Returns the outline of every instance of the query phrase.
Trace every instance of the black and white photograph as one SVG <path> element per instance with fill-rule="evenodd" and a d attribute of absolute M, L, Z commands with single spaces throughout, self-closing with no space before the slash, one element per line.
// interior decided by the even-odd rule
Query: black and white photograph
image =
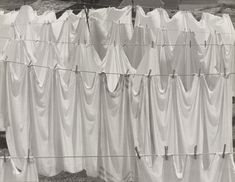
<path fill-rule="evenodd" d="M 0 182 L 235 182 L 235 0 L 0 0 Z"/>

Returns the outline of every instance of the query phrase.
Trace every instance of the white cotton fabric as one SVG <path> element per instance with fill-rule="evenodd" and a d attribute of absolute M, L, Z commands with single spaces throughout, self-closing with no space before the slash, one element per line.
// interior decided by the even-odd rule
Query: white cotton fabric
<path fill-rule="evenodd" d="M 179 68 L 184 71 L 179 70 L 180 74 L 186 74 L 190 72 L 201 69 L 207 73 L 220 72 L 224 72 L 224 68 L 226 68 L 227 72 L 235 72 L 234 60 L 235 60 L 234 48 L 235 38 L 235 31 L 230 18 L 229 15 L 224 15 L 221 17 L 217 16 L 207 13 L 203 13 L 200 21 L 197 21 L 193 16 L 191 12 L 185 11 L 180 11 L 170 18 L 166 11 L 162 8 L 156 9 L 145 14 L 144 10 L 140 7 L 137 7 L 136 13 L 135 26 L 139 26 L 144 27 L 149 26 L 157 38 L 158 29 L 161 29 L 167 32 L 167 40 L 166 44 L 170 44 L 172 48 L 176 54 L 173 54 L 170 52 L 165 53 L 168 55 L 172 55 L 172 59 L 176 59 L 174 64 L 172 68 L 177 71 L 177 65 L 179 65 Z M 233 84 L 233 96 L 235 92 L 235 78 L 232 74 Z M 190 69 L 190 64 L 194 63 L 199 66 L 193 67 L 194 70 Z M 185 80 L 185 86 L 189 85 L 187 80 Z M 189 47 L 190 39 L 192 47 L 191 50 Z M 182 32 L 185 32 L 186 36 L 182 37 Z M 183 46 L 174 46 L 174 44 L 179 44 Z M 184 56 L 179 59 L 178 55 Z M 185 67 L 180 66 L 181 62 Z M 217 58 L 220 62 L 215 62 Z M 182 59 L 186 61 L 186 65 Z M 205 44 L 205 40 L 207 45 L 203 46 Z M 217 44 L 222 46 L 216 46 Z M 207 67 L 205 70 L 205 66 Z"/>
<path fill-rule="evenodd" d="M 102 102 L 100 110 L 101 117 L 99 127 L 100 127 L 99 132 L 98 155 L 101 156 L 117 156 L 121 154 L 124 156 L 135 156 L 134 145 L 134 141 L 132 129 L 132 119 L 130 95 L 131 93 L 131 83 L 128 78 L 128 76 L 121 76 L 117 86 L 113 92 L 109 90 L 105 73 L 100 76 L 102 80 L 101 85 L 101 98 Z M 112 182 L 121 181 L 123 182 L 128 181 L 135 181 L 135 159 L 128 157 L 98 157 L 98 167 L 99 175 L 103 180 Z"/>
<path fill-rule="evenodd" d="M 148 51 L 146 50 L 148 46 L 145 45 L 151 45 L 152 41 L 155 39 L 153 35 L 153 32 L 148 28 L 135 26 L 131 40 L 125 45 L 124 49 L 127 56 L 131 64 L 136 70 L 139 65 L 143 57 L 143 55 Z"/>
<path fill-rule="evenodd" d="M 227 150 L 231 152 L 233 148 L 231 143 L 232 133 L 231 127 L 232 123 L 231 110 L 232 106 L 231 103 L 231 80 L 220 76 L 217 78 L 209 78 L 194 76 L 192 86 L 189 90 L 185 90 L 181 80 L 179 77 L 174 78 L 168 77 L 168 83 L 164 88 L 159 77 L 145 78 L 142 81 L 139 93 L 134 99 L 137 100 L 136 119 L 134 131 L 137 143 L 136 143 L 141 153 L 154 154 L 164 154 L 164 146 L 169 146 L 169 154 L 190 153 L 193 151 L 195 145 L 198 145 L 198 153 L 223 152 L 223 144 L 227 144 Z M 214 81 L 214 85 L 210 86 L 206 83 Z"/>
<path fill-rule="evenodd" d="M 198 41 L 203 43 L 206 38 L 210 32 L 227 33 L 223 34 L 223 38 L 230 42 L 234 42 L 235 38 L 234 33 L 234 28 L 230 19 L 229 15 L 224 15 L 221 17 L 207 13 L 203 13 L 200 21 L 197 21 L 193 16 L 191 12 L 187 11 L 178 11 L 175 15 L 170 18 L 166 10 L 159 8 L 155 9 L 151 11 L 146 14 L 142 8 L 142 7 L 137 6 L 136 15 L 135 26 L 141 26 L 145 27 L 146 25 L 150 27 L 155 33 L 157 29 L 166 29 L 171 30 L 169 34 L 171 43 L 175 43 L 177 36 L 177 32 L 192 30 L 190 31 L 201 32 L 197 36 Z"/>
<path fill-rule="evenodd" d="M 27 159 L 25 158 L 23 163 L 23 167 L 20 172 L 17 168 L 16 168 L 12 159 L 7 158 L 5 162 L 3 156 L 0 160 L 0 181 L 5 182 L 13 182 L 11 181 L 18 182 L 35 182 L 39 181 L 37 170 L 35 163 L 35 160 L 31 158 Z"/>
<path fill-rule="evenodd" d="M 98 9 L 96 10 L 91 9 L 89 15 L 89 20 L 90 32 L 92 39 L 92 43 L 94 43 L 94 46 L 101 58 L 102 59 L 106 56 L 107 45 L 104 44 L 110 43 L 110 37 L 111 37 L 110 33 L 114 24 L 119 24 L 120 39 L 121 43 L 125 43 L 125 42 L 130 40 L 133 32 L 133 30 L 131 8 L 132 7 L 128 6 L 121 9 L 114 8 L 114 7 Z"/>
<path fill-rule="evenodd" d="M 152 163 L 147 162 L 150 157 L 144 157 L 137 161 L 138 175 L 138 182 L 142 182 L 146 181 L 151 182 L 170 182 L 168 181 L 175 182 L 215 182 L 213 181 L 222 182 L 233 182 L 235 179 L 235 168 L 232 155 L 228 155 L 224 158 L 221 157 L 221 155 L 212 155 L 209 166 L 205 166 L 202 154 L 195 159 L 194 156 L 187 156 L 181 157 L 177 156 L 169 156 L 167 161 L 164 156 L 152 157 Z M 176 161 L 180 159 L 182 166 L 177 166 Z"/>
<path fill-rule="evenodd" d="M 0 35 L 7 38 L 0 42 L 1 54 L 1 58 L 16 59 L 10 55 L 16 54 L 16 50 L 11 48 L 12 41 L 17 40 L 22 40 L 22 44 L 26 47 L 25 51 L 32 62 L 38 65 L 53 67 L 57 64 L 63 68 L 74 69 L 74 65 L 70 65 L 75 53 L 74 48 L 77 44 L 82 43 L 92 45 L 100 58 L 94 58 L 101 61 L 109 59 L 110 55 L 110 46 L 114 41 L 123 48 L 124 54 L 121 50 L 121 56 L 129 59 L 124 58 L 119 65 L 125 64 L 128 69 L 133 70 L 127 62 L 140 73 L 146 69 L 146 75 L 150 69 L 138 67 L 145 54 L 148 54 L 148 47 L 154 42 L 158 50 L 158 55 L 160 69 L 160 73 L 168 75 L 175 69 L 177 74 L 189 74 L 198 73 L 200 68 L 202 73 L 212 73 L 223 72 L 226 68 L 226 73 L 235 72 L 234 36 L 235 32 L 229 16 L 224 14 L 222 17 L 212 15 L 208 13 L 203 13 L 200 21 L 197 21 L 190 12 L 179 11 L 170 19 L 165 9 L 156 9 L 146 14 L 141 7 L 137 6 L 134 31 L 133 31 L 131 10 L 130 6 L 120 9 L 113 8 L 93 9 L 89 10 L 89 18 L 87 22 L 84 10 L 76 15 L 69 11 L 64 12 L 57 20 L 54 12 L 46 12 L 42 15 L 37 15 L 30 6 L 24 6 L 17 12 L 12 12 L 0 15 L 1 20 L 0 25 Z M 184 86 L 188 89 L 192 81 L 191 77 L 183 78 Z M 116 69 L 105 69 L 111 71 L 123 70 L 126 71 L 126 69 L 116 67 Z M 144 60 L 139 67 L 147 66 Z M 231 75 L 234 84 L 235 76 Z M 188 46 L 191 42 L 192 47 Z M 235 87 L 233 83 L 233 92 Z M 154 67 L 152 70 L 159 68 Z M 112 63 L 116 64 L 116 60 Z M 141 72 L 137 69 L 142 69 Z"/>
<path fill-rule="evenodd" d="M 32 68 L 22 68 L 22 76 L 20 80 L 9 79 L 9 85 L 13 91 L 18 89 L 19 94 L 25 93 L 25 90 L 19 89 L 30 88 L 31 92 L 27 94 L 29 99 L 28 102 L 20 97 L 16 98 L 13 105 L 21 104 L 25 103 L 28 107 L 27 112 L 25 107 L 20 107 L 26 111 L 23 116 L 26 123 L 23 124 L 21 119 L 14 121 L 10 119 L 13 123 L 9 124 L 16 126 L 7 128 L 7 140 L 9 149 L 12 156 L 25 156 L 27 153 L 27 148 L 30 147 L 33 155 L 38 156 L 97 156 L 98 123 L 97 118 L 99 118 L 99 86 L 97 78 L 93 87 L 89 88 L 82 79 L 82 77 L 70 72 L 65 74 L 58 72 L 48 70 L 46 73 L 46 78 L 42 83 L 37 77 L 36 71 Z M 38 171 L 41 175 L 52 176 L 64 170 L 74 173 L 86 169 L 89 175 L 96 175 L 96 158 L 51 158 L 45 159 L 41 158 L 37 159 Z M 16 166 L 22 169 L 22 161 L 15 159 Z M 14 111 L 13 107 L 8 110 Z M 19 83 L 15 85 L 16 81 Z"/>
<path fill-rule="evenodd" d="M 164 146 L 169 146 L 169 154 L 192 153 L 195 145 L 198 145 L 198 153 L 207 153 L 222 152 L 225 143 L 227 152 L 232 152 L 232 90 L 233 76 L 223 74 L 226 67 L 226 73 L 234 72 L 234 47 L 229 44 L 234 44 L 233 29 L 229 15 L 219 17 L 205 13 L 198 23 L 190 13 L 179 11 L 171 19 L 164 9 L 156 9 L 145 15 L 141 7 L 137 7 L 134 29 L 132 23 L 131 7 L 126 7 L 122 9 L 107 8 L 89 11 L 89 19 L 87 20 L 84 11 L 76 15 L 67 10 L 60 18 L 56 19 L 54 12 L 48 12 L 39 16 L 30 6 L 23 6 L 19 11 L 0 15 L 0 37 L 8 37 L 0 42 L 1 55 L 0 72 L 0 130 L 6 130 L 7 143 L 11 155 L 18 157 L 26 156 L 29 148 L 33 156 L 47 156 L 52 158 L 35 158 L 38 173 L 45 176 L 52 176 L 64 171 L 73 173 L 86 169 L 89 176 L 98 176 L 106 181 L 138 181 L 139 169 L 146 175 L 146 179 L 157 180 L 160 174 L 155 175 L 156 170 L 149 169 L 149 164 L 154 163 L 150 157 L 145 161 L 136 161 L 134 147 L 137 146 L 141 154 L 164 154 Z M 210 181 L 218 177 L 217 171 L 221 168 L 231 176 L 228 165 L 222 165 L 220 158 L 216 158 L 211 172 L 204 172 L 207 177 L 198 179 Z M 180 158 L 170 159 L 179 168 L 189 166 L 188 171 L 194 163 L 188 158 L 187 164 Z M 25 166 L 25 159 L 12 159 L 17 168 L 23 170 Z M 204 166 L 209 166 L 212 160 L 212 156 L 206 156 L 197 161 L 202 161 Z M 205 73 L 222 73 L 216 76 L 206 76 Z M 164 161 L 155 163 L 156 168 L 160 168 Z M 188 73 L 193 76 L 180 76 Z M 127 157 L 114 157 L 121 154 Z M 204 173 L 198 167 L 198 173 Z M 171 76 L 174 69 L 175 75 Z M 226 179 L 226 174 L 221 179 Z M 203 46 L 205 39 L 207 44 Z M 173 181 L 175 176 L 171 175 Z M 201 72 L 199 77 L 199 68 Z"/>
<path fill-rule="evenodd" d="M 46 75 L 43 81 L 37 78 L 36 68 L 18 65 L 19 75 L 14 74 L 10 63 L 4 64 L 2 71 L 3 97 L 1 111 L 7 131 L 7 143 L 12 156 L 26 156 L 29 147 L 34 156 L 87 156 L 134 155 L 134 146 L 138 147 L 141 153 L 154 154 L 164 154 L 164 146 L 169 146 L 169 154 L 191 153 L 197 144 L 199 153 L 223 152 L 223 144 L 227 145 L 226 151 L 232 152 L 231 109 L 231 80 L 223 76 L 209 78 L 194 76 L 192 86 L 186 91 L 179 77 L 173 78 L 169 77 L 166 86 L 163 88 L 160 77 L 145 77 L 141 80 L 138 92 L 134 91 L 133 83 L 135 78 L 124 75 L 119 77 L 117 86 L 113 92 L 108 86 L 108 77 L 103 74 L 95 76 L 91 85 L 87 85 L 82 74 L 60 70 L 46 70 Z M 57 158 L 37 159 L 38 173 L 48 176 L 54 175 L 63 170 L 71 172 L 76 172 L 84 169 L 88 170 L 88 174 L 96 176 L 98 171 L 103 170 L 100 175 L 113 174 L 112 180 L 118 179 L 120 180 L 130 175 L 135 176 L 134 159 L 92 157 L 90 158 Z M 23 164 L 21 160 L 14 159 L 16 166 L 21 169 Z M 206 161 L 211 160 L 208 156 Z M 102 177 L 106 179 L 107 175 Z"/>

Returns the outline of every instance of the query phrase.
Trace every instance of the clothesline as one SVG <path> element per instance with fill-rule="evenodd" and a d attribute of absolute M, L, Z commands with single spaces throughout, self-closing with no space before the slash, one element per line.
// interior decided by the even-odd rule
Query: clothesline
<path fill-rule="evenodd" d="M 30 156 L 1 156 L 0 159 L 4 159 L 4 157 L 15 159 L 35 158 L 38 159 L 55 158 L 99 158 L 97 157 L 106 158 L 134 158 L 138 156 L 134 155 L 99 155 L 95 156 L 91 155 L 81 156 L 46 156 L 34 156 L 28 155 Z M 216 152 L 212 153 L 200 153 L 196 154 L 196 155 L 197 156 L 201 156 L 218 155 L 223 155 L 223 153 L 221 152 Z M 150 156 L 163 157 L 167 155 L 165 154 L 139 154 L 141 158 L 142 157 L 152 157 Z M 194 153 L 183 154 L 183 153 L 181 154 L 167 154 L 168 157 L 173 156 L 195 156 L 195 155 Z M 235 154 L 235 152 L 226 152 L 225 155 L 228 155 Z"/>
<path fill-rule="evenodd" d="M 228 77 L 231 75 L 235 74 L 235 72 L 226 73 L 226 70 L 224 70 L 224 73 L 201 73 L 201 72 L 200 68 L 198 73 L 188 74 L 176 74 L 174 69 L 172 74 L 151 74 L 151 69 L 150 69 L 148 74 L 133 73 L 129 73 L 128 74 L 129 70 L 127 70 L 127 73 L 120 73 L 102 72 L 104 71 L 99 72 L 84 70 L 78 70 L 78 66 L 76 64 L 75 70 L 67 68 L 62 68 L 58 67 L 58 64 L 57 64 L 53 67 L 32 64 L 32 62 L 31 62 L 28 64 L 23 63 L 19 62 L 12 61 L 5 59 L 7 60 L 0 60 L 0 62 L 5 63 L 10 63 L 17 64 L 29 67 L 37 67 L 54 70 L 69 71 L 77 73 L 88 73 L 97 74 L 101 74 L 118 75 L 125 75 L 142 76 L 166 76 L 166 77 L 170 76 L 174 77 L 175 76 L 182 76 L 180 77 L 186 76 L 184 77 L 189 76 L 203 75 L 208 76 L 219 76 L 223 75 L 227 77 Z"/>
<path fill-rule="evenodd" d="M 124 47 L 125 46 L 140 46 L 145 47 L 151 45 L 153 46 L 151 47 L 159 46 L 157 47 L 174 46 L 187 46 L 194 47 L 201 46 L 205 47 L 210 46 L 226 46 L 224 45 L 231 46 L 235 46 L 235 44 L 227 44 L 223 43 L 219 44 L 215 44 L 207 43 L 207 41 L 204 41 L 204 43 L 193 44 L 192 45 L 191 40 L 189 40 L 189 43 L 177 44 L 168 44 L 164 43 L 160 44 L 156 43 L 153 41 L 149 44 L 145 44 L 131 43 L 127 43 L 117 44 L 116 41 L 108 43 L 96 43 L 98 44 L 93 43 L 89 43 L 85 41 L 82 43 L 88 46 L 91 45 L 110 45 L 114 44 L 115 45 L 119 45 Z M 20 40 L 28 42 L 43 43 L 49 43 L 64 44 L 68 44 L 79 45 L 81 42 L 78 40 L 77 42 L 53 41 L 38 40 L 28 39 L 13 39 L 9 37 L 0 37 L 0 39 L 15 40 L 19 41 Z"/>

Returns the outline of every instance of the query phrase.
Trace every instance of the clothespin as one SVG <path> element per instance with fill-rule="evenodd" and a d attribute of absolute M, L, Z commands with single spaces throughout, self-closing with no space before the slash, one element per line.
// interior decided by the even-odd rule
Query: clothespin
<path fill-rule="evenodd" d="M 207 45 L 207 41 L 205 39 L 204 43 L 205 49 Z"/>
<path fill-rule="evenodd" d="M 191 40 L 190 39 L 189 43 L 190 49 L 192 46 Z"/>
<path fill-rule="evenodd" d="M 155 45 L 153 40 L 151 43 L 152 48 L 154 48 Z"/>
<path fill-rule="evenodd" d="M 199 70 L 198 77 L 202 76 L 201 75 L 201 67 Z"/>
<path fill-rule="evenodd" d="M 135 149 L 138 159 L 141 159 L 139 152 L 137 147 L 135 147 Z"/>
<path fill-rule="evenodd" d="M 7 61 L 8 57 L 6 54 L 4 61 Z"/>
<path fill-rule="evenodd" d="M 116 41 L 115 39 L 113 43 L 114 47 L 116 47 Z"/>
<path fill-rule="evenodd" d="M 226 71 L 226 67 L 224 67 L 224 77 L 226 77 L 227 76 Z"/>
<path fill-rule="evenodd" d="M 165 160 L 168 160 L 168 146 L 164 146 L 165 152 Z"/>
<path fill-rule="evenodd" d="M 128 68 L 125 75 L 128 76 L 129 70 Z"/>
<path fill-rule="evenodd" d="M 195 145 L 194 150 L 194 158 L 196 161 L 197 157 L 197 145 Z"/>
<path fill-rule="evenodd" d="M 226 144 L 224 144 L 223 152 L 222 157 L 223 158 L 225 158 L 226 146 Z"/>
<path fill-rule="evenodd" d="M 28 152 L 27 161 L 30 162 L 30 149 L 28 149 Z"/>
<path fill-rule="evenodd" d="M 57 67 L 58 63 L 56 63 L 54 67 L 54 71 Z"/>
<path fill-rule="evenodd" d="M 151 75 L 151 71 L 153 70 L 149 69 L 148 77 L 152 76 Z"/>
<path fill-rule="evenodd" d="M 76 75 L 78 72 L 78 65 L 76 65 L 75 70 Z"/>
<path fill-rule="evenodd" d="M 28 65 L 28 67 L 31 67 L 32 65 L 32 61 L 30 61 Z"/>
<path fill-rule="evenodd" d="M 5 149 L 4 152 L 4 162 L 7 162 L 6 153 Z"/>
<path fill-rule="evenodd" d="M 175 69 L 173 69 L 172 78 L 175 78 Z"/>

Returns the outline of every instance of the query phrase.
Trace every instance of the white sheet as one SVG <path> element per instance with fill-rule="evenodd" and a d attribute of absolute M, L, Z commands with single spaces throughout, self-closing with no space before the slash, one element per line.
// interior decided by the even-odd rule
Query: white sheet
<path fill-rule="evenodd" d="M 131 94 L 130 89 L 131 83 L 127 76 L 121 76 L 117 86 L 113 92 L 109 90 L 105 73 L 100 76 L 102 80 L 101 85 L 101 93 L 100 97 L 101 101 L 99 130 L 98 153 L 99 156 L 116 156 L 114 155 L 135 156 L 134 149 L 134 141 L 132 129 L 132 119 L 130 95 Z M 98 157 L 98 167 L 99 175 L 103 180 L 115 182 L 120 181 L 135 181 L 135 159 L 128 157 Z"/>
<path fill-rule="evenodd" d="M 35 165 L 35 162 L 33 158 L 28 159 L 24 159 L 23 166 L 22 170 L 20 171 L 16 168 L 12 160 L 12 159 L 7 158 L 5 163 L 3 156 L 2 158 L 1 156 L 0 163 L 0 181 L 9 182 L 15 181 L 16 182 L 35 182 L 39 181 L 38 176 L 37 169 Z"/>
<path fill-rule="evenodd" d="M 0 44 L 2 59 L 8 56 L 10 61 L 22 61 L 16 57 L 12 56 L 18 54 L 16 49 L 11 46 L 14 39 L 19 40 L 24 44 L 25 53 L 33 63 L 46 66 L 53 67 L 57 64 L 61 67 L 70 69 L 74 69 L 74 65 L 70 63 L 75 61 L 70 59 L 75 57 L 74 46 L 80 42 L 92 45 L 100 58 L 100 61 L 110 59 L 110 46 L 114 41 L 124 49 L 120 54 L 123 59 L 118 58 L 121 63 L 117 65 L 127 65 L 128 69 L 133 70 L 129 64 L 136 69 L 138 74 L 138 67 L 144 55 L 148 54 L 148 48 L 154 40 L 158 51 L 157 56 L 158 56 L 161 75 L 172 73 L 172 69 L 175 69 L 177 74 L 189 74 L 198 73 L 200 68 L 203 73 L 212 73 L 223 72 L 226 67 L 226 73 L 235 72 L 234 36 L 235 32 L 228 14 L 220 17 L 204 13 L 200 21 L 196 20 L 191 13 L 182 11 L 177 12 L 171 19 L 165 10 L 161 9 L 156 9 L 146 14 L 141 7 L 137 7 L 135 23 L 135 30 L 133 32 L 131 12 L 131 7 L 126 7 L 122 9 L 110 8 L 106 8 L 95 10 L 91 9 L 89 12 L 88 28 L 85 14 L 82 10 L 77 16 L 70 11 L 65 11 L 60 18 L 56 19 L 54 12 L 48 12 L 39 16 L 28 6 L 24 6 L 17 12 L 0 15 L 2 20 L 0 24 L 0 35 L 10 39 L 3 39 Z M 183 78 L 184 86 L 188 89 L 192 81 L 190 77 Z M 115 69 L 104 69 L 110 71 L 118 71 L 122 73 L 127 71 L 114 65 Z M 147 71 L 145 74 L 149 73 L 149 68 L 140 68 Z M 140 67 L 149 65 L 144 61 Z M 231 75 L 234 84 L 235 76 Z M 41 77 L 45 76 L 41 70 Z M 117 63 L 113 60 L 112 65 Z M 114 81 L 114 86 L 118 83 Z M 191 42 L 192 47 L 188 46 Z M 235 87 L 233 83 L 233 92 Z M 14 22 L 14 26 L 10 25 Z M 205 40 L 207 44 L 204 46 Z"/>
<path fill-rule="evenodd" d="M 213 181 L 222 182 L 233 182 L 235 179 L 235 168 L 232 155 L 227 155 L 224 159 L 219 155 L 212 155 L 212 158 L 208 167 L 203 164 L 203 156 L 198 156 L 197 159 L 194 159 L 194 156 L 174 157 L 172 156 L 168 157 L 168 160 L 165 160 L 165 158 L 160 156 L 152 158 L 152 163 L 146 162 L 148 157 L 144 157 L 140 159 L 142 160 L 137 160 L 138 176 L 139 182 L 145 182 L 143 181 L 154 182 L 169 182 L 167 181 L 176 182 L 215 182 Z M 177 166 L 176 161 L 180 159 L 183 166 Z"/>
<path fill-rule="evenodd" d="M 169 154 L 192 153 L 194 145 L 198 145 L 198 153 L 217 152 L 222 152 L 224 143 L 228 145 L 226 151 L 232 152 L 231 109 L 231 80 L 222 76 L 214 77 L 194 76 L 191 88 L 186 91 L 179 77 L 174 78 L 169 77 L 166 86 L 162 86 L 160 77 L 143 77 L 138 92 L 134 91 L 133 85 L 135 77 L 122 75 L 118 80 L 118 84 L 114 91 L 110 89 L 107 81 L 108 77 L 103 74 L 95 76 L 91 85 L 87 85 L 83 79 L 83 75 L 72 72 L 46 69 L 44 81 L 38 79 L 36 70 L 37 68 L 18 65 L 19 75 L 13 73 L 11 63 L 5 63 L 2 70 L 3 96 L 1 111 L 7 131 L 7 143 L 12 156 L 26 156 L 28 147 L 31 147 L 32 155 L 39 156 L 54 156 L 119 155 L 123 154 L 130 155 L 134 154 L 134 146 L 138 146 L 141 153 L 153 153 L 164 154 L 164 146 L 169 146 Z M 37 159 L 38 173 L 49 176 L 54 175 L 63 170 L 74 172 L 87 169 L 89 174 L 97 175 L 97 170 L 102 168 L 114 175 L 114 179 L 121 179 L 129 173 L 134 173 L 133 159 L 98 158 L 98 169 L 97 165 L 97 158 L 62 158 Z M 22 168 L 22 160 L 15 160 L 16 167 Z M 125 174 L 119 171 L 126 167 Z"/>
<path fill-rule="evenodd" d="M 89 29 L 86 21 L 84 11 L 77 15 L 69 11 L 65 12 L 59 19 L 55 19 L 54 14 L 50 13 L 39 16 L 29 7 L 25 6 L 17 13 L 0 15 L 0 36 L 7 36 L 11 39 L 0 43 L 1 57 L 9 61 L 15 61 L 22 64 L 0 62 L 0 130 L 6 130 L 7 142 L 11 156 L 26 156 L 29 147 L 33 156 L 51 156 L 52 158 L 36 158 L 36 163 L 39 174 L 50 176 L 57 174 L 63 170 L 74 173 L 86 168 L 88 175 L 99 176 L 107 181 L 124 181 L 137 180 L 137 168 L 139 164 L 134 157 L 127 157 L 134 154 L 134 146 L 138 147 L 141 153 L 153 154 L 164 154 L 164 146 L 169 146 L 169 154 L 192 153 L 194 145 L 198 145 L 198 153 L 217 152 L 222 152 L 224 143 L 228 152 L 232 152 L 232 122 L 231 118 L 232 108 L 232 79 L 223 75 L 213 76 L 206 76 L 202 73 L 213 73 L 222 72 L 226 68 L 227 73 L 232 72 L 234 64 L 234 48 L 230 45 L 234 40 L 232 35 L 224 36 L 223 31 L 234 32 L 230 18 L 225 15 L 221 18 L 207 14 L 198 22 L 189 14 L 185 12 L 178 12 L 171 20 L 163 9 L 156 9 L 146 15 L 142 12 L 141 8 L 137 9 L 136 25 L 133 32 L 130 6 L 122 9 L 109 8 L 89 11 Z M 17 168 L 24 169 L 24 159 L 13 159 Z M 211 157 L 205 156 L 202 161 L 206 167 L 210 165 Z M 123 158 L 111 157 L 93 157 L 101 155 L 128 155 Z M 175 165 L 183 167 L 182 160 L 176 159 Z M 127 71 L 132 74 L 146 74 L 146 76 L 124 75 Z M 151 74 L 162 74 L 166 76 L 147 76 L 151 68 Z M 76 67 L 80 70 L 89 72 L 76 73 L 72 72 Z M 147 44 L 142 47 L 138 45 L 123 45 L 130 43 Z M 177 76 L 177 74 L 195 74 L 195 76 Z M 167 76 L 176 70 L 176 77 Z M 219 161 L 215 166 L 215 172 L 221 165 Z M 201 37 L 197 35 L 198 30 L 204 31 Z M 216 178 L 217 173 L 212 172 L 211 179 Z M 207 46 L 200 45 L 206 38 Z M 29 66 L 29 62 L 42 67 Z M 52 156 L 65 156 L 65 158 L 54 158 Z M 146 167 L 146 175 L 152 172 Z M 7 22 L 15 22 L 15 27 Z M 201 76 L 196 75 L 201 68 Z M 172 32 L 172 28 L 176 29 L 177 33 Z M 151 163 L 151 159 L 147 159 L 147 163 Z M 33 41 L 23 40 L 32 38 Z M 212 46 L 208 44 L 222 44 Z M 62 44 L 66 41 L 70 44 Z M 226 165 L 224 169 L 228 172 Z M 73 158 L 68 156 L 78 156 Z M 154 43 L 152 48 L 152 39 Z"/>
<path fill-rule="evenodd" d="M 232 126 L 231 107 L 231 85 L 230 80 L 220 76 L 218 78 L 210 77 L 209 78 L 194 76 L 193 78 L 192 87 L 186 91 L 179 77 L 174 78 L 168 77 L 167 85 L 163 88 L 160 77 L 143 78 L 139 93 L 134 99 L 138 99 L 138 111 L 136 108 L 136 128 L 134 128 L 137 145 L 141 153 L 145 153 L 149 154 L 153 153 L 160 154 L 164 154 L 164 146 L 169 146 L 169 153 L 175 154 L 182 153 L 192 153 L 195 145 L 198 145 L 198 153 L 217 152 L 222 152 L 224 144 L 227 144 L 227 151 L 232 151 L 232 145 L 231 141 L 232 135 L 231 124 Z M 209 86 L 207 82 L 212 83 L 214 80 L 214 85 Z"/>

